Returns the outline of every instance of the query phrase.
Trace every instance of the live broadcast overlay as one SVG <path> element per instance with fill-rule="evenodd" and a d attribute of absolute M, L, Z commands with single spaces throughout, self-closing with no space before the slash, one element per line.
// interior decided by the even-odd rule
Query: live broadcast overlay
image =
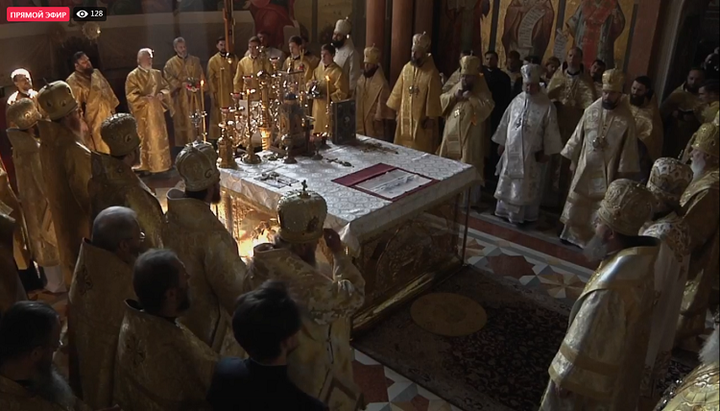
<path fill-rule="evenodd" d="M 8 7 L 6 13 L 6 20 L 9 22 L 63 22 L 73 20 L 78 22 L 105 21 L 107 18 L 107 8 L 103 7 L 73 7 L 72 10 L 68 7 Z"/>

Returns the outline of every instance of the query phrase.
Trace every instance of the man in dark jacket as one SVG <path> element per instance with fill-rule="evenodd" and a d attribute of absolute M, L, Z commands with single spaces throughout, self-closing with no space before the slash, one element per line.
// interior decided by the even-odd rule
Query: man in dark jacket
<path fill-rule="evenodd" d="M 490 118 L 490 125 L 491 129 L 488 136 L 493 136 L 500 123 L 504 113 L 512 99 L 511 95 L 512 87 L 510 77 L 503 70 L 498 67 L 498 54 L 494 51 L 489 51 L 485 53 L 485 63 L 483 67 L 483 74 L 490 90 L 495 104 L 493 111 Z M 496 165 L 499 159 L 497 152 L 497 144 L 491 142 L 492 147 L 488 152 L 491 160 L 485 162 L 485 172 L 486 180 L 489 178 L 494 179 Z"/>

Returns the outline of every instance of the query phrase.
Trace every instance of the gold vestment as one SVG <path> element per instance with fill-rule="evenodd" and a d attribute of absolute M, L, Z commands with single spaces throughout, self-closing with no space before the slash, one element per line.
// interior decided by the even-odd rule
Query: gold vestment
<path fill-rule="evenodd" d="M 720 408 L 720 367 L 718 361 L 710 364 L 701 364 L 692 371 L 683 379 L 681 384 L 674 390 L 674 395 L 670 398 L 668 403 L 661 409 L 664 411 L 718 411 Z"/>
<path fill-rule="evenodd" d="M 461 81 L 460 67 L 457 70 L 453 72 L 449 78 L 443 83 L 442 88 L 442 93 L 445 93 L 449 91 L 457 84 Z"/>
<path fill-rule="evenodd" d="M 124 300 L 136 297 L 132 286 L 133 267 L 119 258 L 116 254 L 97 247 L 86 240 L 82 245 L 69 295 L 68 321 L 70 370 L 70 380 L 79 388 L 85 403 L 94 409 L 106 408 L 112 406 L 112 392 L 118 336 L 125 311 Z"/>
<path fill-rule="evenodd" d="M 6 107 L 12 105 L 18 100 L 23 98 L 27 98 L 31 100 L 35 103 L 36 108 L 43 118 L 47 118 L 47 115 L 37 102 L 37 98 L 38 92 L 31 89 L 28 94 L 21 93 L 18 91 L 16 91 L 12 94 L 8 98 L 6 102 Z M 10 123 L 7 126 L 11 128 L 17 125 Z"/>
<path fill-rule="evenodd" d="M 246 100 L 255 101 L 259 101 L 261 97 L 260 87 L 256 75 L 262 71 L 264 71 L 269 74 L 273 74 L 273 69 L 269 61 L 261 56 L 254 58 L 250 56 L 245 56 L 240 61 L 237 66 L 233 82 L 233 89 L 235 93 L 246 93 Z M 253 77 L 252 79 L 244 80 L 245 75 Z M 248 94 L 252 90 L 256 90 L 253 94 Z"/>
<path fill-rule="evenodd" d="M 693 113 L 702 103 L 698 95 L 690 92 L 685 89 L 685 83 L 673 91 L 661 105 L 660 110 L 661 115 L 666 128 L 663 149 L 663 156 L 677 158 L 688 142 L 700 125 L 697 119 L 693 116 L 687 120 L 674 118 L 673 112 L 678 111 L 682 114 L 686 114 Z"/>
<path fill-rule="evenodd" d="M 566 225 L 560 237 L 582 248 L 592 238 L 595 232 L 594 226 L 596 213 L 610 183 L 618 178 L 632 176 L 639 172 L 638 146 L 634 119 L 626 103 L 621 103 L 613 110 L 607 110 L 602 107 L 602 100 L 598 99 L 584 113 L 575 131 L 560 154 L 576 166 L 569 193 L 562 213 L 561 222 Z"/>
<path fill-rule="evenodd" d="M 333 378 L 350 391 L 358 392 L 353 380 L 352 362 L 353 352 L 350 343 L 351 317 L 364 304 L 365 282 L 360 272 L 354 265 L 350 257 L 343 252 L 333 255 L 334 264 L 331 275 L 324 274 L 316 268 L 309 265 L 289 250 L 284 248 L 276 248 L 269 244 L 262 244 L 253 249 L 253 256 L 250 281 L 255 289 L 267 280 L 277 280 L 285 282 L 304 309 L 298 347 L 288 356 L 288 374 L 292 382 L 307 394 L 319 398 L 323 388 L 327 383 L 328 378 Z M 355 411 L 354 404 L 342 403 L 329 405 L 331 411 Z"/>
<path fill-rule="evenodd" d="M 143 311 L 137 302 L 129 300 L 125 304 L 125 313 L 119 333 L 113 393 L 113 400 L 127 411 L 158 411 L 185 410 L 191 411 L 211 410 L 205 399 L 219 356 L 177 321 L 152 315 Z"/>
<path fill-rule="evenodd" d="M 328 65 L 321 64 L 314 70 L 312 80 L 316 81 L 321 92 L 321 97 L 313 100 L 312 109 L 313 118 L 315 119 L 313 133 L 324 133 L 329 122 L 327 110 L 328 108 L 328 94 L 332 102 L 338 102 L 347 99 L 349 95 L 349 82 L 342 69 L 335 63 L 333 62 Z"/>
<path fill-rule="evenodd" d="M 233 101 L 231 97 L 233 90 L 233 81 L 237 67 L 238 59 L 235 55 L 226 55 L 218 52 L 210 58 L 207 69 L 208 87 L 211 94 L 211 105 L 209 138 L 216 141 L 220 136 L 220 129 L 218 126 L 221 120 L 221 116 L 220 109 L 233 105 Z"/>
<path fill-rule="evenodd" d="M 378 66 L 376 71 L 371 78 L 361 75 L 358 80 L 355 93 L 356 103 L 356 132 L 359 134 L 381 139 L 386 139 L 385 132 L 384 121 L 394 119 L 394 113 L 386 105 L 391 90 L 383 72 L 382 67 Z"/>
<path fill-rule="evenodd" d="M 185 59 L 175 55 L 166 62 L 163 70 L 164 76 L 168 83 L 174 109 L 173 121 L 174 131 L 174 144 L 178 147 L 183 147 L 187 144 L 195 140 L 195 129 L 190 119 L 195 110 L 201 111 L 205 88 L 203 86 L 203 94 L 199 91 L 195 92 L 196 106 L 192 107 L 191 100 L 192 92 L 186 89 L 184 85 L 190 79 L 197 82 L 196 86 L 200 86 L 199 82 L 205 80 L 205 76 L 199 58 L 195 56 L 187 55 Z"/>
<path fill-rule="evenodd" d="M 0 166 L 0 201 L 12 209 L 10 215 L 15 221 L 13 252 L 14 258 L 19 270 L 26 270 L 31 262 L 31 253 L 28 233 L 27 235 L 23 210 L 17 197 L 11 187 L 8 175 L 4 169 Z"/>
<path fill-rule="evenodd" d="M 151 248 L 162 248 L 161 232 L 164 221 L 163 210 L 158 200 L 153 193 L 128 165 L 119 160 L 108 155 L 93 152 L 91 156 L 92 176 L 89 182 L 88 187 L 91 203 L 92 220 L 103 210 L 112 206 L 120 206 L 127 207 L 135 211 L 141 228 L 146 235 L 146 244 Z"/>
<path fill-rule="evenodd" d="M 69 129 L 60 123 L 47 121 L 38 121 L 40 141 L 40 156 L 48 200 L 53 218 L 62 272 L 67 286 L 71 283 L 75 265 L 83 238 L 89 238 L 91 225 L 88 183 L 91 176 L 90 151 L 79 142 L 76 135 Z"/>
<path fill-rule="evenodd" d="M 79 399 L 75 398 L 75 405 L 67 406 L 51 402 L 29 391 L 21 385 L 1 375 L 0 376 L 0 409 L 4 411 L 93 411 L 83 403 Z"/>
<path fill-rule="evenodd" d="M 15 220 L 10 215 L 12 209 L 0 201 L 0 315 L 12 306 L 15 302 L 28 299 L 17 272 L 16 265 L 13 256 L 13 235 L 15 224 Z"/>
<path fill-rule="evenodd" d="M 396 112 L 397 124 L 394 143 L 403 146 L 428 153 L 435 154 L 439 144 L 438 137 L 438 120 L 442 113 L 442 108 L 440 100 L 441 90 L 440 77 L 432 56 L 428 55 L 419 68 L 410 61 L 404 66 L 394 86 L 386 105 Z M 424 128 L 423 124 L 427 118 L 435 121 L 431 128 Z"/>
<path fill-rule="evenodd" d="M 635 120 L 637 137 L 645 146 L 649 156 L 650 164 L 649 171 L 653 162 L 662 156 L 663 142 L 664 133 L 662 121 L 657 103 L 656 97 L 654 95 L 651 99 L 641 106 L 629 105 L 631 111 Z"/>
<path fill-rule="evenodd" d="M 690 230 L 691 238 L 691 256 L 687 282 L 685 287 L 676 336 L 676 342 L 700 335 L 705 331 L 705 319 L 713 286 L 716 282 L 719 274 L 720 225 L 718 210 L 720 206 L 720 176 L 717 168 L 692 181 L 681 198 L 680 202 L 683 212 L 683 220 Z"/>
<path fill-rule="evenodd" d="M 585 110 L 592 105 L 599 96 L 591 77 L 584 72 L 577 75 L 570 75 L 564 70 L 557 70 L 547 86 L 547 95 L 556 104 L 558 124 L 562 143 L 566 144 L 574 132 Z M 553 156 L 548 166 L 548 175 L 544 199 L 547 206 L 558 207 L 562 205 L 567 195 L 572 179 L 572 174 L 569 169 L 569 161 L 561 156 Z"/>
<path fill-rule="evenodd" d="M 696 109 L 696 115 L 700 123 L 704 124 L 713 122 L 720 112 L 720 102 L 716 101 L 709 104 L 704 104 L 700 106 Z"/>
<path fill-rule="evenodd" d="M 85 139 L 87 143 L 88 148 L 94 151 L 105 153 L 109 153 L 109 148 L 102 139 L 100 133 L 102 122 L 113 114 L 119 102 L 110 85 L 98 69 L 95 68 L 91 76 L 86 76 L 75 71 L 65 80 L 71 88 L 79 107 L 81 116 L 87 125 L 91 136 Z"/>
<path fill-rule="evenodd" d="M 653 281 L 653 267 L 659 249 L 657 240 L 643 236 L 642 240 L 649 244 L 627 248 L 604 260 L 593 275 L 573 307 L 569 319 L 568 331 L 549 369 L 550 380 L 541 405 L 541 410 L 583 410 L 624 411 L 634 410 L 637 404 L 648 343 L 654 296 Z M 553 384 L 572 393 L 565 398 L 560 398 L 553 388 Z"/>
<path fill-rule="evenodd" d="M 181 191 L 174 189 L 168 192 L 167 201 L 168 209 L 162 234 L 164 246 L 176 252 L 191 274 L 189 286 L 193 301 L 191 308 L 178 320 L 216 352 L 223 354 L 229 352 L 241 354 L 240 347 L 234 339 L 230 320 L 234 312 L 236 299 L 245 292 L 249 291 L 246 285 L 246 267 L 239 255 L 236 241 L 211 210 L 209 205 L 202 201 L 185 197 Z"/>
<path fill-rule="evenodd" d="M 443 157 L 474 165 L 480 176 L 481 181 L 484 186 L 484 174 L 485 142 L 489 140 L 487 133 L 488 129 L 486 123 L 495 106 L 492 96 L 483 77 L 478 77 L 469 98 L 464 101 L 458 101 L 456 97 L 457 91 L 462 89 L 462 83 L 458 82 L 448 91 L 441 95 L 441 100 L 443 115 L 446 119 L 442 142 L 438 154 Z"/>
<path fill-rule="evenodd" d="M 41 267 L 51 267 L 59 264 L 59 259 L 56 234 L 49 203 L 40 155 L 39 141 L 29 133 L 16 129 L 7 129 L 7 135 L 13 147 L 13 160 L 15 167 L 19 197 L 26 223 L 29 240 L 30 249 L 33 258 Z"/>
<path fill-rule="evenodd" d="M 317 65 L 313 65 L 307 55 L 303 55 L 297 58 L 290 56 L 284 61 L 282 69 L 285 72 L 290 72 L 303 71 L 304 75 L 303 77 L 303 81 L 308 82 L 312 79 L 313 72 Z"/>
<path fill-rule="evenodd" d="M 130 112 L 135 118 L 137 122 L 138 134 L 141 140 L 140 152 L 141 160 L 138 169 L 155 173 L 167 171 L 172 167 L 169 144 L 164 112 L 169 109 L 171 117 L 175 114 L 170 97 L 169 86 L 159 70 L 137 67 L 128 74 L 125 85 L 125 90 Z M 159 93 L 163 97 L 156 97 Z"/>

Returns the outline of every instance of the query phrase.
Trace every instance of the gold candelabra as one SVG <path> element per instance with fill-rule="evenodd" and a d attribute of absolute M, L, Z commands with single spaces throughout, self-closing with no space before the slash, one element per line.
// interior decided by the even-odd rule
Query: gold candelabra
<path fill-rule="evenodd" d="M 184 92 L 189 94 L 191 113 L 189 117 L 195 129 L 197 141 L 207 141 L 207 135 L 206 122 L 207 112 L 205 111 L 204 96 L 204 79 L 187 78 L 184 84 Z"/>

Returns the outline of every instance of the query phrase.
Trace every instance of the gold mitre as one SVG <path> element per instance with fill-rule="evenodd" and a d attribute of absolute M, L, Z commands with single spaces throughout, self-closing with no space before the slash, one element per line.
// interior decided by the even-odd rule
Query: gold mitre
<path fill-rule="evenodd" d="M 187 144 L 178 155 L 176 159 L 176 167 L 180 175 L 184 182 L 187 191 L 201 191 L 210 187 L 219 181 L 220 175 L 217 165 L 217 154 L 211 144 L 203 142 L 195 142 Z"/>
<path fill-rule="evenodd" d="M 345 18 L 337 21 L 334 29 L 334 33 L 337 33 L 341 35 L 346 36 L 350 34 L 352 27 L 352 26 L 348 18 L 347 17 Z"/>
<path fill-rule="evenodd" d="M 653 197 L 649 190 L 643 185 L 634 181 L 627 179 L 619 179 L 612 182 L 608 188 L 599 208 L 597 214 L 598 218 L 607 225 L 614 231 L 627 236 L 636 236 L 640 229 L 651 216 L 652 212 Z"/>
<path fill-rule="evenodd" d="M 521 73 L 523 80 L 523 84 L 539 84 L 541 80 L 542 72 L 542 67 L 537 64 L 526 64 L 521 67 Z"/>
<path fill-rule="evenodd" d="M 624 86 L 625 80 L 625 76 L 623 72 L 617 69 L 611 69 L 604 72 L 602 78 L 602 84 L 603 82 L 602 90 L 610 92 L 622 92 Z"/>
<path fill-rule="evenodd" d="M 657 197 L 662 200 L 674 203 L 678 203 L 683 193 L 692 180 L 693 174 L 691 167 L 674 158 L 664 157 L 656 160 L 653 165 L 647 185 L 648 190 Z"/>
<path fill-rule="evenodd" d="M 131 153 L 140 146 L 140 139 L 138 133 L 136 120 L 132 115 L 125 113 L 119 113 L 111 116 L 103 121 L 101 127 L 101 139 L 108 145 L 111 156 L 122 157 Z"/>
<path fill-rule="evenodd" d="M 693 149 L 698 150 L 704 153 L 717 158 L 720 157 L 719 132 L 720 130 L 715 124 L 711 123 L 707 123 L 702 125 L 696 133 L 692 146 Z"/>
<path fill-rule="evenodd" d="M 300 244 L 315 241 L 321 238 L 323 234 L 323 226 L 327 213 L 327 205 L 325 199 L 318 194 L 312 191 L 307 191 L 307 186 L 306 181 L 302 181 L 302 191 L 295 191 L 285 194 L 278 203 L 277 210 L 280 227 L 278 234 L 282 240 L 294 244 Z"/>
<path fill-rule="evenodd" d="M 35 102 L 27 98 L 18 99 L 13 105 L 8 106 L 6 113 L 6 119 L 9 124 L 13 124 L 20 130 L 24 131 L 31 128 L 41 119 L 41 115 L 37 109 Z"/>
<path fill-rule="evenodd" d="M 469 56 L 465 56 L 461 58 L 460 63 L 460 75 L 474 75 L 476 76 L 480 74 L 481 62 L 479 58 L 470 54 Z"/>
<path fill-rule="evenodd" d="M 379 64 L 380 58 L 380 51 L 377 47 L 373 46 L 365 48 L 364 51 L 364 63 L 367 64 Z"/>
<path fill-rule="evenodd" d="M 430 36 L 425 32 L 421 34 L 415 34 L 412 39 L 412 51 L 419 51 L 427 53 L 430 50 L 431 42 Z"/>
<path fill-rule="evenodd" d="M 38 103 L 43 111 L 47 113 L 50 119 L 54 121 L 61 119 L 77 109 L 77 103 L 70 87 L 65 81 L 54 81 L 43 87 L 39 92 L 37 98 Z"/>

